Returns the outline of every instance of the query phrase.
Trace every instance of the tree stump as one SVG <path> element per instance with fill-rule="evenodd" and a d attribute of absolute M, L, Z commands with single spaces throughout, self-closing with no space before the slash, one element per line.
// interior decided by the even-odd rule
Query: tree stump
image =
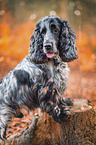
<path fill-rule="evenodd" d="M 70 109 L 71 115 L 64 120 L 61 124 L 56 122 L 50 117 L 45 113 L 40 113 L 39 112 L 40 116 L 36 115 L 34 116 L 32 121 L 29 126 L 28 126 L 21 132 L 20 133 L 10 137 L 5 142 L 1 142 L 1 145 L 27 145 L 25 144 L 32 145 L 94 145 L 96 140 L 95 131 L 95 114 L 94 110 L 92 106 L 87 100 L 80 99 L 76 99 L 74 100 L 74 104 Z M 41 115 L 42 114 L 44 115 Z"/>

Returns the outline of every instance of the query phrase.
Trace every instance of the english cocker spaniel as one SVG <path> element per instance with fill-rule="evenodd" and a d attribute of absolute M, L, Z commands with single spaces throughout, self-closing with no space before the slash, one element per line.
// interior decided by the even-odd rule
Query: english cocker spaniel
<path fill-rule="evenodd" d="M 0 83 L 0 138 L 2 139 L 6 138 L 6 130 L 8 122 L 11 121 L 12 117 L 23 117 L 23 115 L 20 111 L 21 106 L 25 106 L 29 108 L 30 110 L 34 110 L 35 108 L 39 107 L 44 111 L 48 113 L 56 122 L 60 122 L 64 120 L 64 118 L 68 116 L 69 114 L 69 110 L 68 106 L 72 105 L 74 101 L 70 98 L 63 98 L 62 95 L 67 87 L 67 83 L 69 74 L 69 70 L 67 65 L 66 63 L 78 58 L 77 52 L 77 48 L 74 40 L 76 37 L 71 28 L 66 20 L 63 20 L 57 16 L 51 15 L 53 16 L 47 16 L 41 19 L 36 26 L 34 33 L 31 38 L 31 42 L 30 46 L 29 53 L 20 63 L 3 78 L 2 79 Z"/>

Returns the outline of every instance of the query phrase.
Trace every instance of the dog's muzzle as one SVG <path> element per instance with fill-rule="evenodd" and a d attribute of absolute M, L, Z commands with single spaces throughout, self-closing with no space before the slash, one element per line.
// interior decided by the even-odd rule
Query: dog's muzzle
<path fill-rule="evenodd" d="M 49 52 L 52 50 L 53 46 L 54 45 L 50 42 L 51 43 L 45 43 L 44 45 L 44 49 L 45 47 L 46 51 L 50 51 Z"/>
<path fill-rule="evenodd" d="M 44 46 L 44 51 L 48 59 L 49 58 L 54 58 L 56 56 L 57 52 L 54 52 L 53 47 L 53 43 L 51 42 L 47 42 L 49 43 L 45 43 Z"/>

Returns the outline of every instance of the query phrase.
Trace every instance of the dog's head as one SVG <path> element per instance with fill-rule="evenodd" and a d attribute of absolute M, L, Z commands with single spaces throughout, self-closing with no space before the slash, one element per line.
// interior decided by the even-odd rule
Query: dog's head
<path fill-rule="evenodd" d="M 42 63 L 48 61 L 49 59 L 53 59 L 56 55 L 60 55 L 61 59 L 66 62 L 72 61 L 72 60 L 77 58 L 78 57 L 77 52 L 77 47 L 76 47 L 74 39 L 77 37 L 75 35 L 69 26 L 67 21 L 63 20 L 60 18 L 56 16 L 52 15 L 53 16 L 47 16 L 41 19 L 36 26 L 36 28 L 33 35 L 32 34 L 31 40 L 30 49 L 29 53 L 32 60 L 37 63 Z"/>

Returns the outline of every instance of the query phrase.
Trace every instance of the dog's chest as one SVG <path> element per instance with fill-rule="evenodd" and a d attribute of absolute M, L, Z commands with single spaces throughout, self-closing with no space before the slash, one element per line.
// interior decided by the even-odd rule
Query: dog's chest
<path fill-rule="evenodd" d="M 69 76 L 69 70 L 66 64 L 65 63 L 57 64 L 59 65 L 54 65 L 54 64 L 49 62 L 47 66 L 49 74 L 50 74 L 50 79 L 49 77 L 50 81 L 54 82 L 56 89 L 61 93 L 59 94 L 63 94 L 65 89 L 66 89 L 67 85 L 67 83 Z"/>

